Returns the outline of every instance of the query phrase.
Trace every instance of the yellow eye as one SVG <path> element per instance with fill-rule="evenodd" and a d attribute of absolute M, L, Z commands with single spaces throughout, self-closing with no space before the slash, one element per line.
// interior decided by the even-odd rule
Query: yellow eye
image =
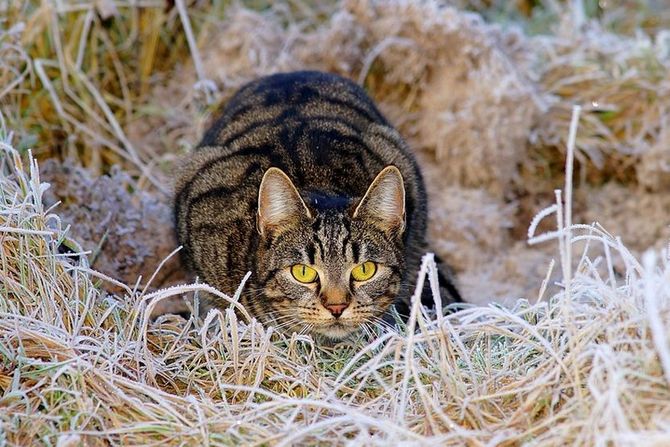
<path fill-rule="evenodd" d="M 377 268 L 376 263 L 369 261 L 365 262 L 357 266 L 352 270 L 351 275 L 355 281 L 364 281 L 368 280 L 374 276 L 376 272 Z"/>
<path fill-rule="evenodd" d="M 298 281 L 302 283 L 312 283 L 316 281 L 318 274 L 316 270 L 309 266 L 304 264 L 296 264 L 291 267 L 291 272 L 294 278 Z"/>

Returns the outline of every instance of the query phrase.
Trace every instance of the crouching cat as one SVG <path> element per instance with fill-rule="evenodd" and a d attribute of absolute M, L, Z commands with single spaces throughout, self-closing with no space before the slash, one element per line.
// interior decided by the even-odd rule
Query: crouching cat
<path fill-rule="evenodd" d="M 380 322 L 394 303 L 401 314 L 407 314 L 409 299 L 413 293 L 421 257 L 426 251 L 427 196 L 418 166 L 398 132 L 387 122 L 361 87 L 339 76 L 316 72 L 294 72 L 265 77 L 245 85 L 227 104 L 196 150 L 183 161 L 177 174 L 175 206 L 176 229 L 188 267 L 204 281 L 227 293 L 233 293 L 248 270 L 253 272 L 241 296 L 241 302 L 259 321 L 287 332 L 303 332 L 333 340 L 343 339 L 367 325 Z M 461 300 L 446 266 L 441 266 L 441 293 L 444 304 Z M 432 305 L 432 297 L 426 289 L 421 299 Z"/>

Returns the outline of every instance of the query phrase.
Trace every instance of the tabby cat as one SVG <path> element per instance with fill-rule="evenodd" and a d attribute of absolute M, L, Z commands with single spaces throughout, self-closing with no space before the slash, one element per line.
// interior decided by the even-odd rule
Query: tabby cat
<path fill-rule="evenodd" d="M 421 258 L 427 248 L 425 241 L 427 206 L 426 193 L 418 167 L 402 138 L 380 113 L 363 89 L 345 78 L 329 74 L 307 71 L 271 75 L 245 85 L 228 103 L 206 134 L 196 151 L 187 157 L 177 173 L 175 207 L 176 228 L 186 263 L 204 281 L 227 293 L 233 293 L 248 270 L 253 272 L 241 296 L 242 304 L 259 320 L 289 333 L 295 331 L 339 341 L 367 325 L 381 322 L 394 302 L 400 313 L 406 315 Z M 442 302 L 461 301 L 446 266 L 441 267 Z M 422 300 L 432 303 L 431 293 L 425 290 Z"/>

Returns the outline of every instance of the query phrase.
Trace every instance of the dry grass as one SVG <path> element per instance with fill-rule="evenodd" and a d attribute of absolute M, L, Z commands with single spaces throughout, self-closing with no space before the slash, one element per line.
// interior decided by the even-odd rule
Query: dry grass
<path fill-rule="evenodd" d="M 219 2 L 152 1 L 0 2 L 0 146 L 0 445 L 177 445 L 404 444 L 463 445 L 666 445 L 670 428 L 670 265 L 666 205 L 670 176 L 670 77 L 670 41 L 665 34 L 633 34 L 632 28 L 662 29 L 669 19 L 653 10 L 627 16 L 625 7 L 597 12 L 597 20 L 588 20 L 560 2 L 545 2 L 548 10 L 531 12 L 527 1 L 513 14 L 526 31 L 499 26 L 432 1 L 255 2 L 242 6 Z M 468 299 L 479 302 L 506 299 L 510 306 L 469 307 L 450 315 L 429 315 L 415 306 L 409 326 L 333 347 L 317 346 L 307 337 L 281 335 L 248 320 L 230 295 L 231 308 L 199 316 L 196 296 L 210 288 L 201 284 L 154 290 L 171 262 L 158 265 L 174 248 L 164 242 L 171 230 L 166 220 L 170 165 L 176 155 L 194 146 L 214 106 L 247 80 L 269 72 L 309 67 L 337 72 L 361 81 L 416 148 L 432 195 L 431 235 L 437 252 L 455 264 Z M 47 191 L 29 147 L 38 159 L 71 157 L 89 171 L 48 169 L 52 189 Z M 164 316 L 152 322 L 151 313 L 174 296 L 193 300 L 195 318 Z M 558 230 L 545 218 L 527 245 L 526 228 L 538 209 L 552 201 L 555 187 L 568 195 L 548 210 L 557 216 Z M 464 2 L 493 21 L 501 2 Z M 563 172 L 566 154 L 576 158 L 574 193 Z M 578 133 L 569 133 L 574 102 L 583 105 Z M 599 218 L 622 237 L 614 237 L 599 225 L 571 225 Z M 546 22 L 556 24 L 549 34 L 529 33 Z M 102 196 L 101 205 L 88 216 L 81 210 Z M 421 276 L 431 276 L 433 262 L 427 257 Z M 662 255 L 638 254 L 653 244 Z M 123 244 L 134 249 L 130 265 Z"/>
<path fill-rule="evenodd" d="M 670 268 L 666 252 L 659 265 L 651 251 L 641 265 L 619 241 L 595 226 L 570 226 L 553 235 L 562 241 L 562 262 L 567 263 L 570 241 L 588 240 L 591 246 L 605 247 L 606 256 L 594 258 L 585 250 L 574 274 L 570 271 L 564 291 L 536 305 L 521 301 L 511 310 L 495 306 L 468 308 L 450 316 L 426 317 L 416 301 L 406 330 L 381 332 L 372 338 L 332 347 L 317 346 L 307 337 L 281 335 L 235 314 L 235 297 L 225 297 L 232 306 L 188 321 L 170 315 L 150 322 L 151 308 L 170 295 L 213 290 L 204 285 L 183 286 L 147 293 L 143 288 L 127 289 L 124 297 L 103 296 L 94 283 L 103 277 L 89 268 L 55 214 L 43 207 L 41 196 L 48 186 L 41 181 L 33 158 L 24 166 L 18 153 L 8 143 L 2 143 L 0 222 L 1 238 L 0 345 L 1 439 L 11 445 L 44 444 L 196 444 L 200 445 L 317 443 L 396 444 L 400 442 L 485 445 L 532 443 L 547 445 L 619 443 L 632 446 L 666 439 L 670 414 L 670 354 L 666 329 L 670 324 Z M 432 257 L 425 257 L 420 277 L 434 277 Z M 623 278 L 611 268 L 616 256 L 628 267 Z M 57 249 L 65 242 L 76 251 L 65 256 Z"/>

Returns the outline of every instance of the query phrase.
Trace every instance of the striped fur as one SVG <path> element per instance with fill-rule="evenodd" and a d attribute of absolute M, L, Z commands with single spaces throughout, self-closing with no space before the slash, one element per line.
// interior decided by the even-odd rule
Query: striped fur
<path fill-rule="evenodd" d="M 402 138 L 380 113 L 362 89 L 344 78 L 319 72 L 296 72 L 265 77 L 244 86 L 230 101 L 205 135 L 197 150 L 186 158 L 178 171 L 176 182 L 175 213 L 177 233 L 188 265 L 201 279 L 227 293 L 233 293 L 248 270 L 253 273 L 241 298 L 247 309 L 261 321 L 289 331 L 302 331 L 340 340 L 367 323 L 379 321 L 394 301 L 401 312 L 406 312 L 409 294 L 413 290 L 420 258 L 427 248 L 425 242 L 427 203 L 425 189 L 416 163 Z M 281 169 L 294 185 L 310 212 L 294 225 L 276 234 L 261 235 L 256 227 L 259 187 L 264 174 L 271 166 Z M 375 225 L 373 216 L 353 218 L 357 206 L 377 175 L 387 166 L 397 166 L 404 180 L 406 221 L 404 231 L 395 235 Z M 374 260 L 382 267 L 374 278 L 361 285 L 348 280 L 351 267 L 366 260 Z M 320 280 L 314 285 L 301 284 L 292 279 L 288 270 L 295 262 L 318 266 Z M 320 304 L 323 294 L 342 293 L 350 304 L 338 320 Z M 442 278 L 443 301 L 460 300 L 448 274 Z"/>

